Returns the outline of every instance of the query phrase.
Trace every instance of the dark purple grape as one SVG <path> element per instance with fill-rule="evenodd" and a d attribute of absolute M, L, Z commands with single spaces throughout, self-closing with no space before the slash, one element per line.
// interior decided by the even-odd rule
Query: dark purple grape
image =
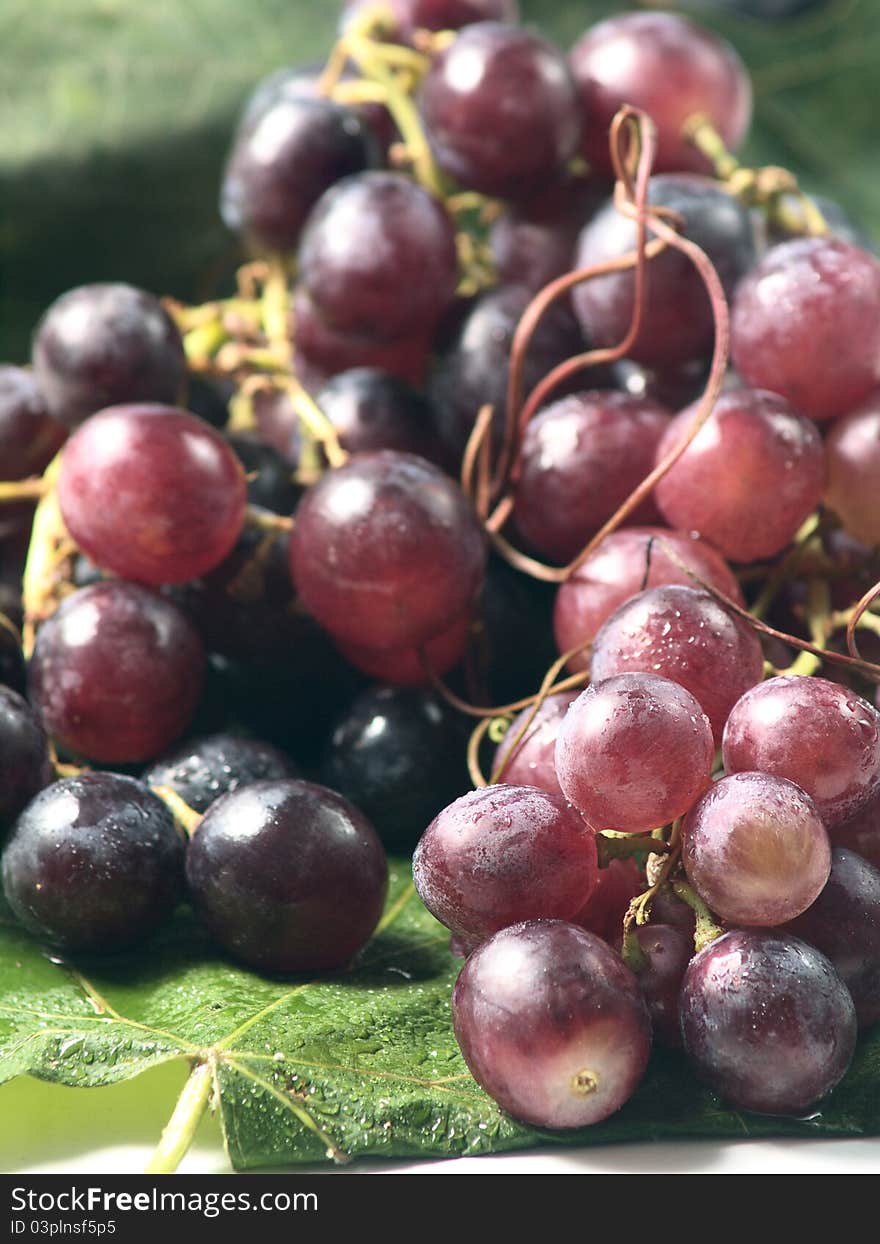
<path fill-rule="evenodd" d="M 12 911 L 29 932 L 63 950 L 112 953 L 143 941 L 171 915 L 182 891 L 184 844 L 164 803 L 138 781 L 118 774 L 85 772 L 76 777 L 63 779 L 46 788 L 21 812 L 2 856 L 3 888 Z"/>
<path fill-rule="evenodd" d="M 509 205 L 491 226 L 489 240 L 500 285 L 521 285 L 535 294 L 552 280 L 572 270 L 576 240 L 586 221 L 607 194 L 607 186 L 592 179 L 572 179 L 551 183 L 543 192 L 520 203 Z"/>
<path fill-rule="evenodd" d="M 744 692 L 761 680 L 763 673 L 763 655 L 758 637 L 747 623 L 730 613 L 704 590 L 670 584 L 639 593 L 614 612 L 595 637 L 590 668 L 593 682 L 627 672 L 641 671 L 672 679 L 690 691 L 710 720 L 717 746 L 730 710 Z"/>
<path fill-rule="evenodd" d="M 647 264 L 646 289 L 640 332 L 628 355 L 634 360 L 666 370 L 708 356 L 713 344 L 714 324 L 709 297 L 700 275 L 687 256 L 670 247 Z M 692 174 L 654 176 L 649 183 L 648 203 L 673 211 L 681 219 L 680 232 L 707 252 L 728 294 L 755 260 L 753 231 L 748 210 L 714 180 Z M 584 333 L 596 346 L 615 346 L 625 338 L 633 315 L 635 296 L 635 273 L 632 269 L 593 278 L 576 287 L 572 299 Z M 619 212 L 611 199 L 581 231 L 574 266 L 581 268 L 619 258 L 636 247 L 636 223 Z"/>
<path fill-rule="evenodd" d="M 566 164 L 577 152 L 581 138 L 581 120 L 576 87 L 562 53 L 533 31 L 493 22 L 482 22 L 466 27 L 433 61 L 419 88 L 418 103 L 430 147 L 441 170 L 459 183 L 482 193 L 507 198 L 527 197 L 564 173 Z"/>
<path fill-rule="evenodd" d="M 853 851 L 838 847 L 833 849 L 829 879 L 818 898 L 804 913 L 785 926 L 785 930 L 815 947 L 830 960 L 852 996 L 860 1026 L 868 1026 L 880 1020 L 880 871 Z"/>
<path fill-rule="evenodd" d="M 624 673 L 592 684 L 571 704 L 559 729 L 555 752 L 556 774 L 564 795 L 595 829 L 637 833 L 659 828 L 685 813 L 710 783 L 715 750 L 711 726 L 696 699 L 682 686 L 651 673 Z"/>
<path fill-rule="evenodd" d="M 189 740 L 177 746 L 152 763 L 140 778 L 148 787 L 169 786 L 196 812 L 203 813 L 220 796 L 257 782 L 299 777 L 297 769 L 291 760 L 275 747 L 261 740 L 227 734 L 218 734 Z"/>
<path fill-rule="evenodd" d="M 668 584 L 693 585 L 694 581 L 666 551 L 666 546 L 701 578 L 738 603 L 744 603 L 738 581 L 720 555 L 709 545 L 686 532 L 656 527 L 621 529 L 606 537 L 557 592 L 554 613 L 554 629 L 559 653 L 569 651 L 582 642 L 584 650 L 569 661 L 569 668 L 575 671 L 588 668 L 590 663 L 589 644 L 602 626 L 620 606 L 643 590 Z"/>
<path fill-rule="evenodd" d="M 497 746 L 493 761 L 493 772 L 504 761 L 501 780 L 512 785 L 533 786 L 564 798 L 556 773 L 555 760 L 556 741 L 564 718 L 571 703 L 577 696 L 577 690 L 548 696 L 534 714 L 531 708 L 524 709 L 514 717 L 503 738 Z M 514 741 L 528 720 L 530 724 L 515 747 Z"/>
<path fill-rule="evenodd" d="M 490 703 L 506 704 L 533 694 L 556 656 L 552 632 L 553 586 L 523 575 L 497 556 L 490 556 L 482 599 L 482 609 L 478 616 L 478 631 L 475 652 L 478 672 L 484 677 L 488 690 Z"/>
<path fill-rule="evenodd" d="M 679 996 L 684 975 L 694 952 L 693 938 L 680 929 L 656 923 L 652 919 L 651 923 L 636 927 L 636 936 L 639 947 L 646 959 L 644 966 L 635 969 L 634 975 L 646 1003 L 650 1015 L 654 1040 L 657 1044 L 670 1048 L 679 1048 L 682 1042 L 679 1014 Z"/>
<path fill-rule="evenodd" d="M 298 508 L 290 543 L 291 572 L 304 606 L 338 641 L 377 648 L 414 647 L 445 630 L 468 609 L 483 580 L 486 556 L 483 534 L 476 517 L 460 490 L 436 467 L 413 455 L 385 451 L 361 456 L 325 476 L 305 494 Z"/>
<path fill-rule="evenodd" d="M 826 831 L 813 801 L 802 789 L 787 779 L 759 772 L 739 772 L 718 780 L 689 812 L 682 827 L 682 860 L 689 882 L 708 905 L 725 922 L 741 925 L 770 927 L 784 923 L 805 911 L 822 891 L 830 871 L 830 847 Z"/>
<path fill-rule="evenodd" d="M 387 0 L 386 8 L 393 16 L 396 28 L 393 32 L 393 36 L 409 43 L 417 30 L 442 31 L 459 29 L 472 23 L 493 20 L 510 23 L 516 22 L 519 16 L 517 0 Z M 343 6 L 343 28 L 353 16 L 371 7 L 376 8 L 375 0 L 348 0 Z"/>
<path fill-rule="evenodd" d="M 437 460 L 438 450 L 434 411 L 426 397 L 412 385 L 394 375 L 376 368 L 360 367 L 341 372 L 330 380 L 316 395 L 316 402 L 335 428 L 341 446 L 351 454 L 387 449 L 417 454 L 430 460 Z"/>
<path fill-rule="evenodd" d="M 544 408 L 529 423 L 522 441 L 514 499 L 514 522 L 526 541 L 540 554 L 563 563 L 570 561 L 652 470 L 657 447 L 671 421 L 671 413 L 649 401 L 606 389 L 575 393 Z M 632 523 L 650 523 L 660 517 L 650 497 L 629 516 Z"/>
<path fill-rule="evenodd" d="M 0 687 L 8 688 L 23 695 L 26 687 L 25 664 L 20 644 L 14 633 L 0 622 Z M 0 611 L 8 616 L 8 612 L 4 602 L 0 607 Z"/>
<path fill-rule="evenodd" d="M 300 276 L 313 304 L 329 326 L 339 332 L 385 341 L 429 334 L 454 297 L 458 265 L 453 225 L 442 204 L 404 174 L 373 171 L 346 178 L 326 192 L 317 203 L 304 230 L 300 251 Z"/>
<path fill-rule="evenodd" d="M 500 444 L 506 402 L 510 351 L 517 325 L 533 295 L 528 289 L 516 286 L 501 286 L 486 293 L 476 300 L 459 327 L 449 350 L 439 362 L 430 382 L 429 390 L 437 409 L 441 436 L 451 454 L 460 458 L 481 406 L 488 403 L 494 407 L 493 433 L 496 444 Z M 533 336 L 526 356 L 523 377 L 526 394 L 556 366 L 584 349 L 584 342 L 569 308 L 556 303 L 542 318 Z"/>
<path fill-rule="evenodd" d="M 299 97 L 278 99 L 237 130 L 225 169 L 221 188 L 220 213 L 226 225 L 263 251 L 286 252 L 295 249 L 303 226 L 314 204 L 331 185 L 348 176 L 380 164 L 379 142 L 353 110 L 341 107 L 327 99 Z"/>
<path fill-rule="evenodd" d="M 32 372 L 24 368 L 8 365 L 0 365 L 0 480 L 13 481 L 40 474 L 64 442 L 67 430 L 48 414 L 44 400 Z"/>
<path fill-rule="evenodd" d="M 67 597 L 53 616 L 40 627 L 30 668 L 30 697 L 48 733 L 75 754 L 108 764 L 145 761 L 167 747 L 183 732 L 195 711 L 204 681 L 205 658 L 202 643 L 186 616 L 170 602 L 143 587 L 117 580 L 107 580 L 82 589 Z"/>
<path fill-rule="evenodd" d="M 313 63 L 305 65 L 282 67 L 259 81 L 244 106 L 239 123 L 239 129 L 252 128 L 262 114 L 279 103 L 304 99 L 311 100 L 326 98 L 321 94 L 321 85 L 324 69 L 324 64 Z M 350 105 L 351 109 L 369 128 L 384 154 L 398 135 L 395 125 L 386 107 L 379 102 L 368 101 Z M 361 80 L 361 75 L 354 65 L 348 63 L 342 73 L 341 81 Z"/>
<path fill-rule="evenodd" d="M 266 511 L 287 516 L 294 510 L 303 490 L 294 480 L 291 466 L 273 446 L 251 435 L 240 434 L 228 437 L 229 443 L 247 475 L 247 502 Z"/>
<path fill-rule="evenodd" d="M 735 152 L 746 134 L 751 119 L 752 91 L 747 71 L 734 47 L 683 17 L 670 13 L 630 13 L 612 17 L 589 28 L 572 49 L 571 66 L 579 88 L 584 116 L 584 155 L 593 168 L 611 173 L 608 136 L 611 120 L 621 106 L 627 103 L 647 111 L 658 130 L 658 153 L 655 165 L 658 172 L 685 170 L 708 172 L 708 161 L 686 140 L 682 125 L 695 114 L 705 114 L 720 134 L 727 148 Z"/>
<path fill-rule="evenodd" d="M 79 286 L 60 296 L 46 311 L 37 328 L 33 346 L 34 374 L 51 415 L 66 425 L 74 425 L 104 407 L 129 402 L 155 402 L 173 404 L 180 399 L 185 376 L 185 361 L 180 335 L 172 319 L 153 295 L 122 283 L 102 283 Z"/>
<path fill-rule="evenodd" d="M 651 1045 L 650 1017 L 635 980 L 618 955 L 596 936 L 563 921 L 537 919 L 504 929 L 470 954 L 458 978 L 452 1000 L 454 1031 L 468 1068 L 479 1084 L 511 1115 L 539 1127 L 560 1128 L 583 1127 L 600 1121 L 618 1110 L 634 1092 L 646 1069 Z"/>
<path fill-rule="evenodd" d="M 802 238 L 774 247 L 740 283 L 732 304 L 731 341 L 733 363 L 741 377 L 755 388 L 768 388 L 786 398 L 798 412 L 821 421 L 846 413 L 869 396 L 880 382 L 880 262 L 876 257 L 835 237 Z"/>
<path fill-rule="evenodd" d="M 615 385 L 628 394 L 656 402 L 670 410 L 677 411 L 697 400 L 705 391 L 708 374 L 707 360 L 697 359 L 673 367 L 660 369 L 646 367 L 629 359 L 623 359 L 612 365 L 612 374 Z"/>
<path fill-rule="evenodd" d="M 333 727 L 320 768 L 321 781 L 347 798 L 366 814 L 389 849 L 412 851 L 424 827 L 444 807 L 470 787 L 464 759 L 464 734 L 458 720 L 442 702 L 426 692 L 392 687 L 374 687 L 361 693 Z"/>
<path fill-rule="evenodd" d="M 596 885 L 597 849 L 594 832 L 561 797 L 532 787 L 501 784 L 476 790 L 459 798 L 435 817 L 420 839 L 413 857 L 413 876 L 419 896 L 432 914 L 454 933 L 473 940 L 483 938 L 519 920 L 541 918 L 569 919 L 583 907 Z"/>
<path fill-rule="evenodd" d="M 34 710 L 16 691 L 6 686 L 0 686 L 0 835 L 15 819 L 29 801 L 53 779 L 53 773 L 46 735 Z"/>
<path fill-rule="evenodd" d="M 852 412 L 834 421 L 826 441 L 826 448 L 829 478 L 825 499 L 825 504 L 838 515 L 847 532 L 869 547 L 880 545 L 880 508 L 876 502 L 880 485 L 880 389 L 872 394 Z"/>
<path fill-rule="evenodd" d="M 850 994 L 827 958 L 802 940 L 774 930 L 731 931 L 705 948 L 690 964 L 685 975 L 680 1004 L 684 1047 L 699 1076 L 735 1108 L 773 1114 L 797 1114 L 806 1110 L 833 1089 L 849 1067 L 856 1041 L 856 1015 Z"/>
<path fill-rule="evenodd" d="M 675 527 L 698 533 L 734 562 L 749 562 L 772 557 L 790 543 L 801 525 L 819 503 L 825 486 L 826 459 L 822 441 L 813 422 L 793 411 L 784 399 L 765 391 L 740 388 L 720 396 L 711 415 L 681 457 L 658 484 L 654 495 L 665 520 Z M 667 456 L 686 433 L 698 410 L 696 405 L 681 412 L 666 431 L 657 449 L 657 462 Z"/>
<path fill-rule="evenodd" d="M 326 971 L 343 965 L 367 942 L 380 918 L 387 888 L 387 864 L 381 844 L 368 820 L 339 794 L 309 782 L 288 780 L 256 782 L 221 797 L 210 807 L 191 840 L 186 863 L 186 876 L 195 912 L 221 946 L 235 958 L 260 971 L 278 973 Z"/>
<path fill-rule="evenodd" d="M 333 376 L 356 368 L 367 367 L 380 369 L 412 384 L 421 384 L 426 372 L 429 341 L 428 329 L 390 341 L 357 332 L 339 330 L 327 323 L 304 289 L 300 286 L 294 295 L 293 310 L 293 341 L 297 376 L 312 393 L 320 390 Z"/>
<path fill-rule="evenodd" d="M 195 416 L 173 407 L 139 404 L 112 407 L 89 419 L 71 438 L 65 448 L 58 484 L 58 499 L 66 526 L 84 552 L 102 568 L 152 586 L 186 581 L 215 568 L 232 549 L 241 530 L 246 506 L 246 481 L 242 465 L 220 434 Z"/>
<path fill-rule="evenodd" d="M 841 825 L 832 826 L 828 832 L 833 846 L 846 848 L 860 855 L 875 867 L 880 869 L 880 790 L 878 790 L 857 814 Z"/>
<path fill-rule="evenodd" d="M 228 377 L 210 377 L 192 372 L 187 378 L 185 408 L 216 429 L 220 430 L 226 427 L 230 416 L 229 403 L 235 392 L 235 387 Z"/>
<path fill-rule="evenodd" d="M 814 801 L 827 829 L 846 823 L 880 791 L 880 712 L 848 688 L 818 677 L 778 676 L 765 681 L 750 689 L 733 708 L 724 731 L 723 752 L 726 771 L 756 770 L 788 779 L 802 788 Z"/>

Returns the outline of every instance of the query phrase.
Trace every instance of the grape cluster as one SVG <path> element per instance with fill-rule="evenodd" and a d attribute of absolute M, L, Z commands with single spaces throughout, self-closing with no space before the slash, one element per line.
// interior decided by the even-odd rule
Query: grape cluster
<path fill-rule="evenodd" d="M 839 206 L 805 196 L 781 170 L 745 170 L 735 159 L 752 114 L 749 75 L 733 48 L 687 19 L 660 12 L 624 14 L 589 28 L 567 54 L 519 22 L 515 0 L 356 0 L 343 6 L 339 42 L 324 68 L 285 67 L 259 85 L 243 110 L 221 179 L 220 213 L 247 253 L 234 290 L 195 308 L 121 284 L 86 284 L 57 298 L 35 329 L 31 367 L 0 367 L 0 817 L 3 893 L 24 928 L 63 953 L 105 953 L 143 943 L 185 902 L 223 951 L 261 973 L 327 972 L 346 965 L 377 929 L 387 888 L 386 848 L 413 853 L 415 890 L 465 959 L 451 1000 L 455 1033 L 471 1073 L 504 1110 L 539 1127 L 572 1128 L 605 1119 L 637 1090 L 655 1043 L 683 1049 L 697 1076 L 738 1110 L 801 1114 L 835 1087 L 851 1062 L 858 1028 L 880 1020 L 880 621 L 872 607 L 880 570 L 880 263 Z"/>

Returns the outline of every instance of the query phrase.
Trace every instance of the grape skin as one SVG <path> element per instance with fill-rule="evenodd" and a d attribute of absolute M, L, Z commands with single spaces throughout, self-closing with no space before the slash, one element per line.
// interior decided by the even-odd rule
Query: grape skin
<path fill-rule="evenodd" d="M 189 807 L 203 814 L 213 802 L 222 795 L 257 781 L 297 777 L 298 773 L 292 761 L 276 748 L 264 741 L 227 734 L 213 734 L 182 743 L 153 762 L 140 779 L 149 787 L 166 786 L 174 790 Z"/>
<path fill-rule="evenodd" d="M 558 920 L 534 920 L 504 929 L 469 955 L 456 983 L 452 1000 L 454 1031 L 467 1065 L 476 1080 L 510 1115 L 539 1127 L 566 1128 L 587 1126 L 608 1117 L 629 1099 L 644 1074 L 650 1051 L 651 1031 L 649 1015 L 634 978 L 618 956 L 596 936 Z"/>
<path fill-rule="evenodd" d="M 0 838 L 29 801 L 52 780 L 53 774 L 46 735 L 37 715 L 28 703 L 12 688 L 0 685 Z"/>
<path fill-rule="evenodd" d="M 556 773 L 555 752 L 558 733 L 567 710 L 578 694 L 576 690 L 548 696 L 533 715 L 533 708 L 525 708 L 515 716 L 496 749 L 492 768 L 496 771 L 503 761 L 503 782 L 514 785 L 533 786 L 564 798 Z M 530 724 L 518 744 L 513 748 L 513 741 L 529 719 Z"/>
<path fill-rule="evenodd" d="M 880 390 L 872 394 L 852 412 L 835 420 L 826 441 L 829 478 L 824 502 L 838 515 L 848 533 L 869 547 L 880 544 L 880 508 L 877 504 L 877 496 L 880 485 Z"/>
<path fill-rule="evenodd" d="M 680 1001 L 683 1045 L 698 1075 L 735 1108 L 771 1114 L 796 1114 L 806 1110 L 832 1090 L 847 1070 L 856 1044 L 856 1018 L 852 998 L 827 958 L 803 941 L 776 930 L 731 931 L 705 948 L 690 964 L 685 975 Z"/>
<path fill-rule="evenodd" d="M 50 416 L 43 398 L 32 372 L 22 368 L 9 365 L 0 365 L 0 479 L 14 481 L 41 473 L 64 442 L 66 435 L 65 427 Z"/>

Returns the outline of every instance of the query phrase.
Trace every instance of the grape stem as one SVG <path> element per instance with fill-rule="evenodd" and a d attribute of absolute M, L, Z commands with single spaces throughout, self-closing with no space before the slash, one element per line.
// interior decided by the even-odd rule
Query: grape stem
<path fill-rule="evenodd" d="M 666 841 L 654 837 L 650 834 L 619 833 L 609 830 L 596 833 L 599 868 L 606 868 L 612 860 L 644 856 L 648 854 L 668 854 L 671 848 Z"/>
<path fill-rule="evenodd" d="M 694 938 L 695 951 L 698 953 L 713 941 L 722 936 L 727 931 L 718 922 L 706 904 L 689 884 L 682 879 L 676 878 L 671 883 L 672 888 L 677 897 L 695 912 L 696 920 Z"/>
<path fill-rule="evenodd" d="M 188 805 L 172 787 L 167 785 L 158 785 L 151 787 L 153 792 L 166 806 L 188 837 L 192 837 L 202 820 L 202 815 Z"/>
<path fill-rule="evenodd" d="M 194 1064 L 171 1117 L 163 1131 L 157 1147 L 144 1170 L 144 1174 L 173 1174 L 176 1170 L 191 1145 L 200 1122 L 209 1104 L 214 1083 L 214 1068 L 211 1060 Z"/>
<path fill-rule="evenodd" d="M 43 477 L 45 491 L 36 508 L 22 582 L 22 599 L 24 611 L 23 652 L 27 660 L 32 654 L 36 636 L 36 626 L 54 613 L 63 598 L 73 587 L 70 581 L 72 562 L 78 550 L 63 522 L 55 490 L 55 486 L 61 463 L 60 453 L 48 466 Z"/>
<path fill-rule="evenodd" d="M 32 477 L 24 480 L 0 482 L 0 504 L 32 500 L 38 500 L 44 496 L 47 488 L 44 477 Z"/>

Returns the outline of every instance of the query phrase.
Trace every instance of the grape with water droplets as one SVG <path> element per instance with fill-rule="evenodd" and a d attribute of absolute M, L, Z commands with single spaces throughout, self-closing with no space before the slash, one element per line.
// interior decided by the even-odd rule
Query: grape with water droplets
<path fill-rule="evenodd" d="M 204 813 L 213 802 L 222 795 L 259 781 L 298 777 L 296 767 L 290 759 L 272 745 L 261 740 L 227 734 L 217 734 L 196 738 L 178 745 L 152 763 L 142 776 L 142 781 L 151 787 L 166 786 L 175 791 L 186 804 L 197 812 Z"/>

